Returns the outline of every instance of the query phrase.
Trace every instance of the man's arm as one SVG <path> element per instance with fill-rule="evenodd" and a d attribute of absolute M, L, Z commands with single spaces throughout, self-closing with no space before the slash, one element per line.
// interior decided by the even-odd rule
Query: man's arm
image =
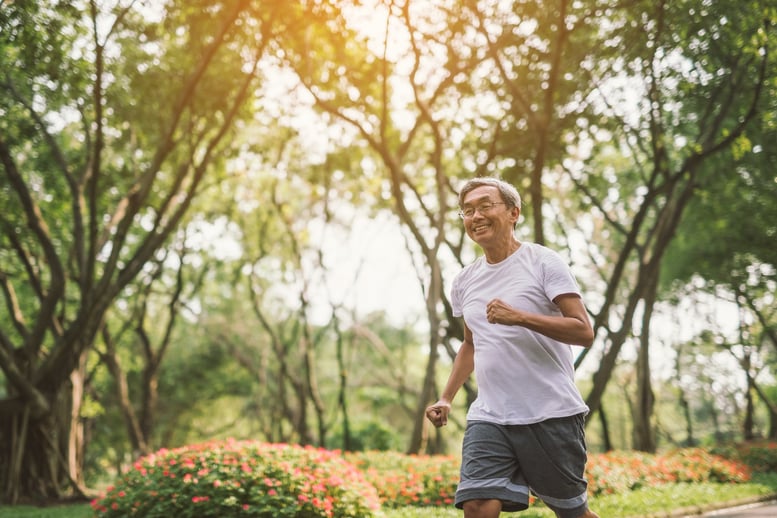
<path fill-rule="evenodd" d="M 521 326 L 567 344 L 590 347 L 594 339 L 594 333 L 589 320 L 587 312 L 581 299 L 577 294 L 561 294 L 553 300 L 559 308 L 563 316 L 552 316 L 519 310 L 508 305 L 499 299 L 495 299 L 488 303 L 486 310 L 488 321 L 493 324 L 514 325 Z"/>
<path fill-rule="evenodd" d="M 426 417 L 437 427 L 446 425 L 451 406 L 452 401 L 458 391 L 474 370 L 474 345 L 472 331 L 464 323 L 464 339 L 457 353 L 446 385 L 438 401 L 426 408 Z"/>

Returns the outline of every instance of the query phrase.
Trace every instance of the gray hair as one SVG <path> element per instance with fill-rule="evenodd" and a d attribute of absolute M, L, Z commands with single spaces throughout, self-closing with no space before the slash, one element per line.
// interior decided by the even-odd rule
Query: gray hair
<path fill-rule="evenodd" d="M 492 186 L 497 188 L 503 201 L 509 207 L 517 207 L 520 211 L 521 207 L 521 198 L 516 188 L 511 184 L 497 178 L 489 177 L 477 177 L 469 180 L 464 184 L 460 190 L 458 197 L 458 201 L 460 208 L 463 204 L 463 201 L 467 194 L 478 187 L 485 186 Z"/>

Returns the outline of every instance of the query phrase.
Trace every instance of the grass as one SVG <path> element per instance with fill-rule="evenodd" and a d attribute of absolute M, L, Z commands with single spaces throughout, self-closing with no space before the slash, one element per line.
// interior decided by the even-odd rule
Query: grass
<path fill-rule="evenodd" d="M 90 518 L 93 516 L 91 506 L 87 504 L 68 504 L 62 505 L 41 507 L 31 506 L 0 506 L 0 518 Z"/>
<path fill-rule="evenodd" d="M 645 488 L 623 494 L 604 496 L 592 500 L 591 507 L 602 517 L 643 518 L 654 516 L 665 516 L 673 511 L 687 510 L 689 514 L 696 514 L 701 510 L 710 510 L 731 505 L 739 505 L 745 502 L 777 495 L 777 472 L 767 474 L 756 474 L 749 483 L 739 484 L 716 484 L 712 483 L 667 485 L 651 488 Z M 92 516 L 91 507 L 86 503 L 45 507 L 23 506 L 0 506 L 0 518 L 88 518 Z M 384 512 L 384 518 L 460 518 L 462 513 L 452 507 L 444 508 L 417 508 L 407 507 Z M 553 513 L 546 508 L 535 507 L 520 513 L 502 513 L 503 518 L 553 518 Z"/>
<path fill-rule="evenodd" d="M 749 483 L 739 484 L 717 484 L 713 483 L 668 485 L 642 489 L 622 494 L 599 497 L 591 500 L 591 507 L 602 517 L 637 518 L 645 518 L 657 516 L 666 517 L 670 512 L 684 510 L 691 514 L 697 514 L 701 510 L 710 510 L 739 505 L 743 503 L 777 495 L 777 473 L 755 475 Z M 461 518 L 462 512 L 452 508 L 436 509 L 404 508 L 385 512 L 385 518 Z M 532 507 L 531 509 L 518 513 L 502 513 L 502 518 L 554 518 L 554 514 L 548 509 L 541 507 Z"/>

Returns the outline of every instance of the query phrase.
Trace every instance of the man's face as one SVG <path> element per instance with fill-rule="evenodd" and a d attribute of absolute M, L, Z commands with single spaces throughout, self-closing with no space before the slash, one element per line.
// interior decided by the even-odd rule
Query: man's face
<path fill-rule="evenodd" d="M 498 189 L 493 186 L 480 186 L 469 192 L 463 200 L 462 209 L 465 213 L 464 222 L 466 232 L 471 239 L 483 247 L 508 242 L 512 239 L 515 222 L 516 222 L 521 211 L 516 207 L 508 207 L 502 199 Z"/>

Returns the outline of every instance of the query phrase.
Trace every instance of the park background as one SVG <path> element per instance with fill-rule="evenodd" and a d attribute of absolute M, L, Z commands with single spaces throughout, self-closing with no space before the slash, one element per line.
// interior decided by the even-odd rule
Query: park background
<path fill-rule="evenodd" d="M 461 390 L 448 428 L 430 429 L 422 414 L 441 388 L 461 337 L 460 322 L 451 316 L 448 291 L 453 275 L 478 255 L 456 215 L 457 186 L 475 175 L 493 175 L 514 183 L 525 198 L 518 239 L 546 244 L 568 260 L 581 285 L 597 337 L 591 350 L 575 350 L 579 386 L 591 410 L 586 429 L 591 452 L 630 450 L 653 453 L 677 447 L 710 446 L 777 438 L 777 315 L 774 301 L 777 254 L 777 77 L 773 52 L 777 7 L 769 0 L 673 1 L 526 0 L 332 1 L 292 0 L 50 1 L 0 0 L 0 292 L 0 502 L 57 500 L 106 486 L 139 458 L 161 449 L 232 438 L 352 451 L 378 450 L 420 454 L 456 454 L 475 380 Z"/>

